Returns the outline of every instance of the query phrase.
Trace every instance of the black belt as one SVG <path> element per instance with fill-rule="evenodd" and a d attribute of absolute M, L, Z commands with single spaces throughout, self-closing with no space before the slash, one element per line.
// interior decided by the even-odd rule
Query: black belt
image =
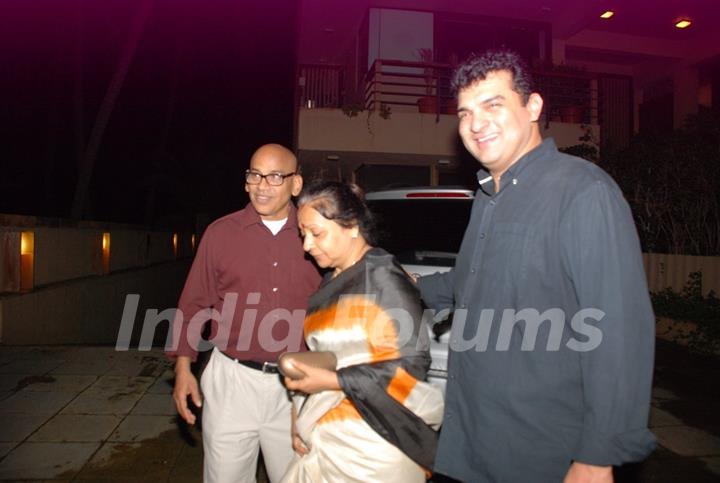
<path fill-rule="evenodd" d="M 264 373 L 275 374 L 279 374 L 278 366 L 276 363 L 268 362 L 260 362 L 249 360 L 240 360 L 229 355 L 221 351 L 217 351 L 226 357 L 231 360 L 238 363 L 250 368 L 260 371 Z"/>

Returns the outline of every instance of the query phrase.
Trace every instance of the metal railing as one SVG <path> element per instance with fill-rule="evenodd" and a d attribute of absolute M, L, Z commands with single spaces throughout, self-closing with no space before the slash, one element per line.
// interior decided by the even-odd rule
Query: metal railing
<path fill-rule="evenodd" d="M 298 76 L 299 96 L 299 106 L 304 107 L 313 108 L 317 107 L 340 108 L 344 102 L 345 82 L 344 67 L 340 65 L 314 64 L 304 64 L 299 67 Z"/>
<path fill-rule="evenodd" d="M 546 123 L 550 121 L 584 124 L 601 124 L 599 113 L 600 99 L 598 87 L 598 80 L 596 75 L 587 73 L 575 73 L 536 71 L 533 74 L 537 90 L 543 98 L 544 103 L 543 114 Z"/>
<path fill-rule="evenodd" d="M 451 67 L 446 64 L 377 59 L 365 75 L 364 82 L 364 104 L 367 109 L 378 109 L 381 104 L 390 105 L 418 106 L 422 111 L 424 107 L 433 108 L 432 112 L 437 112 L 437 106 L 447 106 L 453 104 L 454 98 L 450 91 L 450 83 Z"/>
<path fill-rule="evenodd" d="M 345 85 L 346 77 L 343 66 L 335 65 L 301 65 L 299 69 L 299 107 L 319 107 L 342 108 L 349 104 L 356 104 L 367 110 L 381 110 L 385 107 L 400 106 L 406 110 L 416 106 L 419 112 L 435 114 L 438 120 L 440 114 L 454 115 L 456 111 L 456 101 L 450 87 L 452 67 L 448 64 L 405 61 L 385 59 L 377 59 L 365 75 L 355 102 L 352 96 L 345 95 L 351 90 Z M 589 73 L 575 72 L 533 71 L 537 89 L 544 98 L 543 120 L 547 123 L 553 121 L 582 124 L 602 124 L 599 107 L 601 103 L 597 76 Z"/>

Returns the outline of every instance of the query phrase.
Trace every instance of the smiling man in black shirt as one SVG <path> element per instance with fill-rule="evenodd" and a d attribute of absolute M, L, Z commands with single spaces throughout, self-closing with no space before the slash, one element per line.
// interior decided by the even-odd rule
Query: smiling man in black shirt
<path fill-rule="evenodd" d="M 559 152 L 552 139 L 541 139 L 538 123 L 543 104 L 541 96 L 532 90 L 530 75 L 516 53 L 495 51 L 470 59 L 459 67 L 452 82 L 458 93 L 459 133 L 467 150 L 483 165 L 478 177 L 480 186 L 454 270 L 418 279 L 418 285 L 426 302 L 434 309 L 454 305 L 455 313 L 451 335 L 446 407 L 435 470 L 466 482 L 613 482 L 612 466 L 645 458 L 654 448 L 654 438 L 647 428 L 654 349 L 654 324 L 636 231 L 628 205 L 614 181 L 594 164 Z"/>

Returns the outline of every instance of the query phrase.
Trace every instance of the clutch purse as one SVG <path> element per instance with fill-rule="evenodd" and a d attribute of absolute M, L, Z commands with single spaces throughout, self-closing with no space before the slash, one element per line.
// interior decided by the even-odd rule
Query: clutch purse
<path fill-rule="evenodd" d="M 331 370 L 335 370 L 337 365 L 337 358 L 333 352 L 325 351 L 310 351 L 306 352 L 286 352 L 280 355 L 278 359 L 278 367 L 281 374 L 292 379 L 301 379 L 306 375 L 296 367 L 293 362 L 298 361 L 309 366 Z"/>

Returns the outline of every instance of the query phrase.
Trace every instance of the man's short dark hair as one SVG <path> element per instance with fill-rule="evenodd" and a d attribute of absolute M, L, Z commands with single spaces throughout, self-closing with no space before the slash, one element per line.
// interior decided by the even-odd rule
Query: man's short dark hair
<path fill-rule="evenodd" d="M 484 80 L 490 72 L 505 71 L 511 72 L 513 82 L 512 89 L 520 95 L 524 105 L 528 102 L 530 95 L 533 91 L 533 81 L 528 66 L 517 53 L 509 50 L 490 50 L 479 56 L 474 54 L 456 68 L 452 77 L 451 86 L 455 96 L 460 91 L 470 86 L 477 81 Z"/>

